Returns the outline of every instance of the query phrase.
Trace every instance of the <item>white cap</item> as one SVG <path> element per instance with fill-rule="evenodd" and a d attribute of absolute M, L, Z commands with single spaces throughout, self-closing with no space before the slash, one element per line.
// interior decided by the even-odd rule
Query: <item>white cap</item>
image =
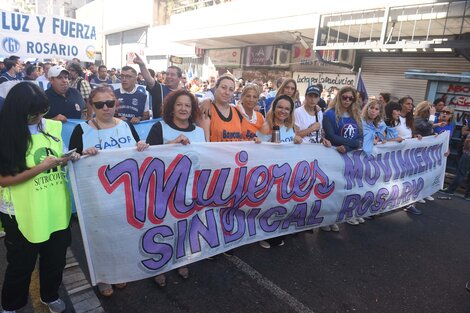
<path fill-rule="evenodd" d="M 62 72 L 66 72 L 68 75 L 69 73 L 64 67 L 57 65 L 51 67 L 48 72 L 48 78 L 58 77 Z"/>

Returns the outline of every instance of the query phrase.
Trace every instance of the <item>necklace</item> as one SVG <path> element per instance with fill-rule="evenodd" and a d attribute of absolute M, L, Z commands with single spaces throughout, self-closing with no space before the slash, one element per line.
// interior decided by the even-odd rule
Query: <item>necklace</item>
<path fill-rule="evenodd" d="M 101 127 L 96 119 L 97 118 L 94 118 L 91 120 L 94 125 L 97 129 L 98 130 L 99 130 L 103 129 L 103 127 Z M 104 130 L 105 129 L 110 128 L 111 128 L 117 125 L 117 122 L 115 118 L 113 118 L 113 122 L 112 126 L 108 127 L 104 127 Z"/>
<path fill-rule="evenodd" d="M 98 138 L 99 142 L 100 150 L 103 150 L 103 141 L 101 137 L 101 132 L 100 132 L 103 128 L 101 127 L 95 117 L 91 121 L 96 128 L 97 130 Z M 117 121 L 114 117 L 113 120 L 114 125 L 110 127 L 106 127 L 103 129 L 107 129 L 115 127 L 117 125 Z M 109 137 L 116 142 L 119 148 L 120 148 L 119 142 L 111 136 Z M 117 129 L 114 130 L 117 132 Z"/>

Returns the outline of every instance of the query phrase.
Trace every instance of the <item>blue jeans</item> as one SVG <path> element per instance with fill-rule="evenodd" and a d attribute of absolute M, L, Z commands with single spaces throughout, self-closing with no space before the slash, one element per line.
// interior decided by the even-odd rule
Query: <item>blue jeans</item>
<path fill-rule="evenodd" d="M 469 173 L 470 169 L 470 156 L 465 154 L 463 154 L 460 159 L 458 165 L 457 169 L 457 173 L 454 179 L 451 183 L 448 188 L 449 191 L 454 192 L 459 186 L 465 178 L 468 173 Z M 468 180 L 467 178 L 465 196 L 470 196 L 470 176 Z"/>

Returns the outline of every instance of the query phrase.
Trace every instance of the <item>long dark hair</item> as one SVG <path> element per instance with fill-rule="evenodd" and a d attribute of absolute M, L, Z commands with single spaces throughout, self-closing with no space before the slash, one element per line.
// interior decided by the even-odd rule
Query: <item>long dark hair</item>
<path fill-rule="evenodd" d="M 40 87 L 33 83 L 27 82 L 20 82 L 11 88 L 5 99 L 4 106 L 0 113 L 0 175 L 5 176 L 15 175 L 24 171 L 28 168 L 26 164 L 26 156 L 32 142 L 31 135 L 28 126 L 28 116 L 36 116 L 47 111 L 49 107 L 48 99 L 44 92 Z"/>
<path fill-rule="evenodd" d="M 384 119 L 387 126 L 391 127 L 395 127 L 399 125 L 400 124 L 400 120 L 393 120 L 393 111 L 396 110 L 401 111 L 401 106 L 399 103 L 392 101 L 390 101 L 385 107 L 385 119 Z"/>
<path fill-rule="evenodd" d="M 412 130 L 414 129 L 414 123 L 413 110 L 412 110 L 406 114 L 405 118 L 406 122 L 406 126 Z M 405 96 L 405 97 L 400 98 L 398 103 L 400 104 L 403 109 L 403 105 L 409 98 L 412 102 L 413 107 L 414 109 L 414 102 L 413 98 L 409 96 Z"/>

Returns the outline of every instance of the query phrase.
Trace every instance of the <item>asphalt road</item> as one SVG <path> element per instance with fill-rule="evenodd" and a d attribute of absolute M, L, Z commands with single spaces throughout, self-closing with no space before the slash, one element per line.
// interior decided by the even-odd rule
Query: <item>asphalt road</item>
<path fill-rule="evenodd" d="M 470 202 L 455 196 L 453 200 L 436 200 L 420 206 L 424 215 L 414 216 L 401 211 L 392 212 L 359 226 L 341 225 L 340 233 L 318 231 L 301 233 L 288 237 L 284 246 L 264 250 L 255 243 L 236 249 L 234 257 L 220 256 L 214 261 L 206 260 L 190 265 L 190 279 L 183 282 L 175 272 L 169 273 L 167 287 L 162 289 L 156 286 L 151 279 L 130 283 L 126 289 L 116 291 L 112 298 L 107 299 L 100 297 L 103 308 L 108 312 L 118 313 L 125 312 L 278 312 L 431 312 L 439 313 L 470 312 L 470 294 L 464 288 L 465 282 L 470 279 Z M 75 240 L 73 250 L 81 264 L 85 264 L 79 241 Z"/>
<path fill-rule="evenodd" d="M 433 313 L 470 312 L 470 294 L 464 288 L 466 281 L 470 279 L 470 226 L 470 203 L 455 195 L 454 200 L 438 200 L 417 206 L 424 212 L 422 216 L 414 216 L 402 211 L 391 212 L 359 226 L 340 225 L 340 233 L 329 233 L 318 230 L 296 234 L 288 237 L 285 246 L 265 249 L 253 244 L 237 248 L 233 257 L 219 256 L 214 260 L 206 260 L 190 265 L 190 278 L 185 282 L 174 272 L 168 274 L 168 285 L 164 288 L 158 288 L 151 279 L 129 283 L 126 289 L 116 291 L 111 298 L 98 297 L 104 310 L 109 313 L 148 312 L 171 313 L 196 312 L 371 312 L 393 313 L 400 312 L 420 312 Z M 87 275 L 86 263 L 77 222 L 73 221 L 74 240 L 72 250 Z M 0 280 L 4 277 L 5 257 L 0 257 Z M 20 312 L 38 312 L 31 304 L 35 301 L 32 295 L 29 306 Z M 2 244 L 0 252 L 4 256 L 4 248 Z M 67 312 L 76 312 L 70 307 Z"/>

